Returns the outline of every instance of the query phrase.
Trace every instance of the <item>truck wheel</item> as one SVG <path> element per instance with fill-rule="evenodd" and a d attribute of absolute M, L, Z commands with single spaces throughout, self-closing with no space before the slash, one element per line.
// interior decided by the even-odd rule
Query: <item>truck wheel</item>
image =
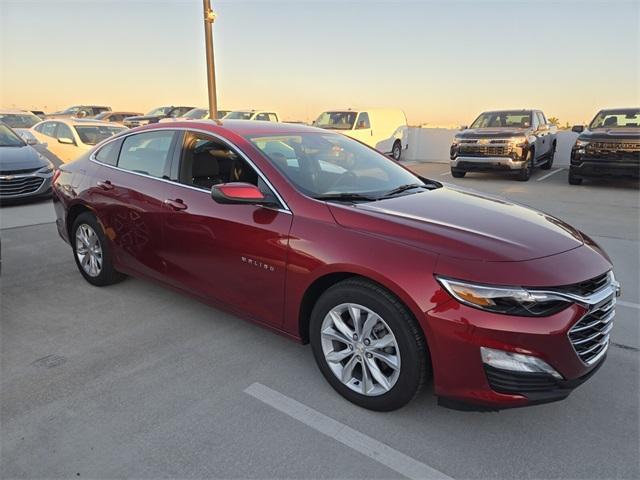
<path fill-rule="evenodd" d="M 528 154 L 527 159 L 524 164 L 521 170 L 519 171 L 517 179 L 520 181 L 528 181 L 530 178 L 533 166 L 534 151 L 530 150 Z"/>
<path fill-rule="evenodd" d="M 552 167 L 556 150 L 557 145 L 555 140 L 552 145 L 551 151 L 550 151 L 548 160 L 540 167 L 544 170 L 548 170 Z"/>
<path fill-rule="evenodd" d="M 583 181 L 583 178 L 578 176 L 574 174 L 571 168 L 569 170 L 568 181 L 569 185 L 581 185 Z"/>
<path fill-rule="evenodd" d="M 466 172 L 461 170 L 457 170 L 452 168 L 451 171 L 451 175 L 455 178 L 464 178 L 466 174 Z"/>
<path fill-rule="evenodd" d="M 392 152 L 392 157 L 395 161 L 399 161 L 401 157 L 402 153 L 402 146 L 400 141 L 396 140 L 393 145 Z"/>

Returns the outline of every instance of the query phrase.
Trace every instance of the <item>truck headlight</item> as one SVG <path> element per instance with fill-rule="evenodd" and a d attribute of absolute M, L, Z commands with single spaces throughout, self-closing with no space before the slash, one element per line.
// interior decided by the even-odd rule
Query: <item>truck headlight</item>
<path fill-rule="evenodd" d="M 461 139 L 457 137 L 454 137 L 453 141 L 453 145 L 456 146 L 460 144 L 461 143 Z"/>
<path fill-rule="evenodd" d="M 522 316 L 548 316 L 558 312 L 569 306 L 572 302 L 568 299 L 552 293 L 526 289 L 521 287 L 511 287 L 480 285 L 436 276 L 437 280 L 448 293 L 461 303 L 477 309 L 503 314 Z"/>
<path fill-rule="evenodd" d="M 587 146 L 588 146 L 590 142 L 585 140 L 583 140 L 577 139 L 574 148 L 583 149 Z"/>
<path fill-rule="evenodd" d="M 509 144 L 510 144 L 517 147 L 521 147 L 521 148 L 527 145 L 528 141 L 527 137 L 525 136 L 522 136 L 518 137 L 513 137 L 509 139 Z"/>

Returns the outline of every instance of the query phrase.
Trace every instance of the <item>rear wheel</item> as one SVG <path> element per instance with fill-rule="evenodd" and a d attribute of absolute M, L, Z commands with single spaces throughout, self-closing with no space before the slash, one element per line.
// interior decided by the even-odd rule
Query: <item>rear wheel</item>
<path fill-rule="evenodd" d="M 459 170 L 451 168 L 451 175 L 455 178 L 464 178 L 466 174 L 466 172 L 462 170 Z"/>
<path fill-rule="evenodd" d="M 574 174 L 573 170 L 570 167 L 568 177 L 568 181 L 570 185 L 581 185 L 583 181 L 583 178 L 578 176 Z"/>
<path fill-rule="evenodd" d="M 401 302 L 385 289 L 364 279 L 349 279 L 334 285 L 321 296 L 312 312 L 310 326 L 310 339 L 316 361 L 323 375 L 334 389 L 348 400 L 365 408 L 380 411 L 390 411 L 401 407 L 413 399 L 423 385 L 429 371 L 429 358 L 424 338 L 413 316 Z"/>
<path fill-rule="evenodd" d="M 527 155 L 527 158 L 523 165 L 522 169 L 519 171 L 517 179 L 520 181 L 527 181 L 530 179 L 533 166 L 534 152 L 533 150 L 530 150 Z"/>
<path fill-rule="evenodd" d="M 84 212 L 78 216 L 74 222 L 72 229 L 71 241 L 76 264 L 83 277 L 91 284 L 97 286 L 106 286 L 117 282 L 123 279 L 124 275 L 118 272 L 113 268 L 110 248 L 101 226 L 94 215 L 88 212 Z"/>
<path fill-rule="evenodd" d="M 395 161 L 399 161 L 401 157 L 402 153 L 402 146 L 400 141 L 396 140 L 393 145 L 392 152 L 392 157 Z"/>

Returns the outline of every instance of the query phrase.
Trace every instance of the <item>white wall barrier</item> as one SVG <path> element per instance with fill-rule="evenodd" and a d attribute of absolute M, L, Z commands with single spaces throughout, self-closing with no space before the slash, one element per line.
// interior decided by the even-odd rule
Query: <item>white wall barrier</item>
<path fill-rule="evenodd" d="M 425 162 L 448 162 L 451 143 L 455 135 L 460 130 L 440 128 L 431 128 L 409 127 L 408 148 L 403 154 L 403 160 Z M 577 134 L 570 131 L 563 131 L 557 132 L 557 148 L 554 162 L 554 166 L 568 166 L 571 148 L 575 142 Z"/>

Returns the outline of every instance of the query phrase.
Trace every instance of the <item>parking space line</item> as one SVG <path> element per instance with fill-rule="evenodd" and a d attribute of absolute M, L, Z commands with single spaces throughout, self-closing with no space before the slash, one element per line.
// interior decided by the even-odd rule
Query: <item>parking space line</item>
<path fill-rule="evenodd" d="M 554 170 L 539 178 L 535 181 L 541 182 L 540 181 L 544 180 L 549 177 L 563 170 L 564 169 L 561 168 Z"/>
<path fill-rule="evenodd" d="M 636 303 L 617 300 L 616 303 L 617 305 L 630 308 L 640 309 L 640 304 L 636 304 Z"/>
<path fill-rule="evenodd" d="M 443 172 L 445 173 L 441 173 L 440 176 L 443 176 L 450 175 L 450 172 Z"/>
<path fill-rule="evenodd" d="M 353 449 L 410 479 L 451 479 L 451 477 L 392 448 L 337 421 L 303 404 L 259 383 L 253 383 L 243 391 L 248 394 L 279 411 L 286 414 L 325 435 Z"/>

